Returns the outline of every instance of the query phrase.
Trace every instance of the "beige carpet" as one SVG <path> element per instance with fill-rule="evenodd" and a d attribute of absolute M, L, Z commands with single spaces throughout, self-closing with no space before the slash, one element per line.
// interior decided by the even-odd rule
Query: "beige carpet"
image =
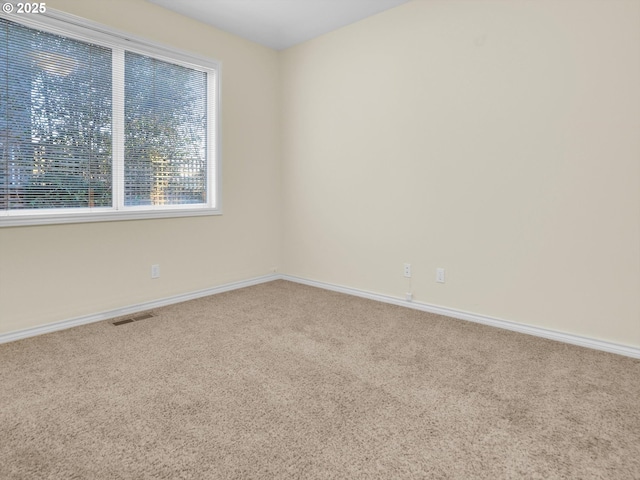
<path fill-rule="evenodd" d="M 119 326 L 101 322 L 0 346 L 0 479 L 121 479 L 330 478 L 363 479 L 443 478 L 640 479 L 640 361 L 281 281 L 275 282 L 155 310 L 156 317 Z"/>

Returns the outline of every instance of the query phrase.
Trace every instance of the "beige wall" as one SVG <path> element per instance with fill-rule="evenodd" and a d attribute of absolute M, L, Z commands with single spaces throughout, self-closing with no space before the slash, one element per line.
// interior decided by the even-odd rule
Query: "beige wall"
<path fill-rule="evenodd" d="M 419 301 L 633 346 L 640 347 L 640 2 L 613 0 L 514 0 L 496 1 L 418 0 L 285 51 L 282 57 L 283 139 L 284 271 L 293 275 L 400 297 L 410 288 Z M 446 267 L 447 283 L 435 284 L 435 267 Z M 403 262 L 414 265 L 411 282 L 402 276 Z"/>
<path fill-rule="evenodd" d="M 47 7 L 78 15 L 124 31 L 222 61 L 222 104 L 223 216 L 13 228 L 0 228 L 0 334 L 188 292 L 267 274 L 280 263 L 281 244 L 278 59 L 276 52 L 206 26 L 141 0 L 47 0 Z M 161 264 L 161 278 L 150 280 L 151 263 Z"/>

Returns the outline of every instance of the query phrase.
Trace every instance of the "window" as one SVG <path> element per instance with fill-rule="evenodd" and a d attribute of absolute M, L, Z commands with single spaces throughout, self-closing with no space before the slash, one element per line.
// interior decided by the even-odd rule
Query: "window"
<path fill-rule="evenodd" d="M 209 214 L 219 213 L 217 127 L 218 66 L 215 62 L 117 35 L 98 26 L 60 14 L 0 17 L 0 226 L 30 224 L 76 222 Z"/>

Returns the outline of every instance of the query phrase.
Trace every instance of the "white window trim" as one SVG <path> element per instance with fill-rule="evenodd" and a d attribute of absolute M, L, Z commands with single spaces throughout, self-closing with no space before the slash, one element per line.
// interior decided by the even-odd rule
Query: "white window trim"
<path fill-rule="evenodd" d="M 149 56 L 172 63 L 176 63 L 199 70 L 207 69 L 215 71 L 215 75 L 208 77 L 207 116 L 208 140 L 215 139 L 215 148 L 207 147 L 207 186 L 207 204 L 195 205 L 133 206 L 116 205 L 111 207 L 18 210 L 3 212 L 0 216 L 0 227 L 112 221 L 215 215 L 222 215 L 221 143 L 220 126 L 221 94 L 221 62 L 212 59 L 141 38 L 77 16 L 47 8 L 46 13 L 25 15 L 0 13 L 0 17 L 34 28 L 63 36 L 112 48 L 114 55 L 123 54 L 125 50 Z M 113 196 L 122 204 L 124 157 L 124 124 L 114 118 L 112 136 L 114 140 L 113 159 Z M 124 102 L 124 95 L 117 96 L 115 90 L 117 83 L 123 89 L 125 84 L 121 81 L 113 83 L 114 111 L 116 102 Z"/>

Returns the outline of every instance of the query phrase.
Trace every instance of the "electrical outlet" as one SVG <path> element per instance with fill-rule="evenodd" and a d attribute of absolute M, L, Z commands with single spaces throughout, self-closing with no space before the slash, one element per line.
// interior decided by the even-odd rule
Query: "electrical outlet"
<path fill-rule="evenodd" d="M 443 268 L 437 268 L 436 273 L 436 282 L 441 283 L 445 283 L 445 269 Z"/>
<path fill-rule="evenodd" d="M 404 277 L 410 278 L 411 276 L 411 264 L 407 263 L 405 263 L 404 266 Z"/>
<path fill-rule="evenodd" d="M 410 292 L 406 292 L 405 295 L 405 300 L 409 302 L 411 302 L 413 299 L 413 294 Z"/>
<path fill-rule="evenodd" d="M 160 277 L 160 266 L 157 264 L 155 264 L 151 266 L 151 277 L 152 279 L 156 279 Z"/>

